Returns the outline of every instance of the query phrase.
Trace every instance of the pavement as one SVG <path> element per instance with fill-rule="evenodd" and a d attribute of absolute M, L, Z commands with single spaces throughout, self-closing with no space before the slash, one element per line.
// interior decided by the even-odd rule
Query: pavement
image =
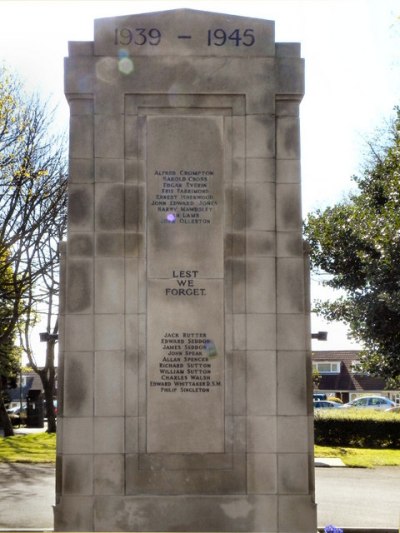
<path fill-rule="evenodd" d="M 23 435 L 39 433 L 43 433 L 47 431 L 47 420 L 44 420 L 43 427 L 28 427 L 25 425 L 20 425 L 22 426 L 17 425 L 13 426 L 14 432 L 15 435 L 19 434 Z M 4 431 L 0 426 L 0 436 L 4 436 Z"/>
<path fill-rule="evenodd" d="M 48 465 L 42 464 L 38 465 L 17 463 L 0 463 L 0 529 L 6 530 L 37 529 L 53 529 L 53 512 L 52 507 L 55 502 L 55 469 L 54 464 Z"/>
<path fill-rule="evenodd" d="M 22 435 L 40 433 L 45 432 L 47 429 L 47 424 L 48 423 L 44 422 L 44 427 L 42 428 L 28 428 L 24 426 L 20 427 L 16 426 L 15 428 L 14 426 L 14 434 L 16 435 L 20 434 Z M 2 428 L 0 428 L 0 436 L 4 436 L 4 432 Z"/>
<path fill-rule="evenodd" d="M 315 467 L 346 467 L 345 463 L 339 458 L 331 457 L 327 457 L 321 458 L 315 457 Z"/>

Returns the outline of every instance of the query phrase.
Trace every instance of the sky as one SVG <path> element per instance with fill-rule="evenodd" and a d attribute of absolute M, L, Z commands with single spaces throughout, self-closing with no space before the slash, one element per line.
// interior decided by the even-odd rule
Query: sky
<path fill-rule="evenodd" d="M 393 108 L 400 103 L 400 3 L 396 0 L 217 0 L 210 1 L 202 0 L 130 0 L 120 1 L 72 0 L 66 1 L 0 0 L 0 60 L 16 71 L 29 91 L 37 91 L 53 105 L 57 106 L 57 126 L 67 130 L 69 110 L 63 93 L 63 58 L 68 55 L 68 41 L 93 41 L 93 20 L 98 18 L 181 8 L 187 8 L 267 19 L 275 21 L 276 42 L 300 42 L 306 66 L 306 88 L 301 107 L 302 197 L 304 216 L 311 211 L 331 205 L 344 198 L 352 187 L 351 176 L 361 173 L 366 150 L 365 141 L 393 115 Z M 320 318 L 312 316 L 312 331 L 328 330 L 328 342 L 313 341 L 313 350 L 357 349 L 358 345 L 347 340 L 346 328 L 339 324 L 327 324 Z M 316 283 L 313 275 L 312 298 L 324 298 L 331 295 Z"/>

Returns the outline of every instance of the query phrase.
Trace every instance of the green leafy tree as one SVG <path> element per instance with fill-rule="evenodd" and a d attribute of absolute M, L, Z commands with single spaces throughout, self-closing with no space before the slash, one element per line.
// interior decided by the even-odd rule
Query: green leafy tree
<path fill-rule="evenodd" d="M 305 234 L 311 249 L 311 262 L 313 271 L 327 275 L 325 284 L 334 289 L 341 289 L 344 295 L 333 301 L 316 302 L 316 311 L 327 319 L 342 321 L 348 325 L 351 337 L 362 343 L 361 365 L 365 371 L 388 379 L 392 384 L 399 383 L 400 369 L 400 109 L 396 107 L 396 117 L 380 137 L 368 143 L 368 157 L 363 174 L 359 177 L 352 177 L 358 189 L 345 200 L 333 206 L 310 214 L 305 224 Z"/>

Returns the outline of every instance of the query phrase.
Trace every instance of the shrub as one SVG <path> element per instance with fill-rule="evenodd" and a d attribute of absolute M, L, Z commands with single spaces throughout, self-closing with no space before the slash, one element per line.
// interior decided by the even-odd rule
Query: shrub
<path fill-rule="evenodd" d="M 334 410 L 321 410 L 315 413 L 314 423 L 315 435 L 315 443 L 319 445 L 332 446 L 341 446 L 375 448 L 396 448 L 400 447 L 400 416 L 395 414 L 364 409 L 336 409 Z"/>
<path fill-rule="evenodd" d="M 331 401 L 342 404 L 344 402 L 341 399 L 333 396 L 330 396 L 326 399 L 329 401 Z"/>

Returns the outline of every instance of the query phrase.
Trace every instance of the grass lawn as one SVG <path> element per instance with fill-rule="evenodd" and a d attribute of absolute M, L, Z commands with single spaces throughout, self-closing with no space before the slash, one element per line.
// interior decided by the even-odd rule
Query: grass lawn
<path fill-rule="evenodd" d="M 55 463 L 56 434 L 37 433 L 28 435 L 16 435 L 12 437 L 0 437 L 0 462 L 38 463 Z"/>
<path fill-rule="evenodd" d="M 55 463 L 55 458 L 56 438 L 56 434 L 39 433 L 28 435 L 18 435 L 6 438 L 0 436 L 0 462 L 39 463 Z M 347 466 L 356 467 L 364 467 L 371 468 L 379 466 L 400 466 L 400 450 L 390 449 L 374 449 L 348 448 L 321 446 L 315 446 L 315 457 L 339 457 Z"/>
<path fill-rule="evenodd" d="M 382 466 L 400 466 L 400 450 L 396 449 L 378 449 L 337 447 L 321 446 L 315 445 L 315 457 L 336 457 L 341 459 L 346 466 L 355 467 L 363 467 L 370 468 Z"/>

